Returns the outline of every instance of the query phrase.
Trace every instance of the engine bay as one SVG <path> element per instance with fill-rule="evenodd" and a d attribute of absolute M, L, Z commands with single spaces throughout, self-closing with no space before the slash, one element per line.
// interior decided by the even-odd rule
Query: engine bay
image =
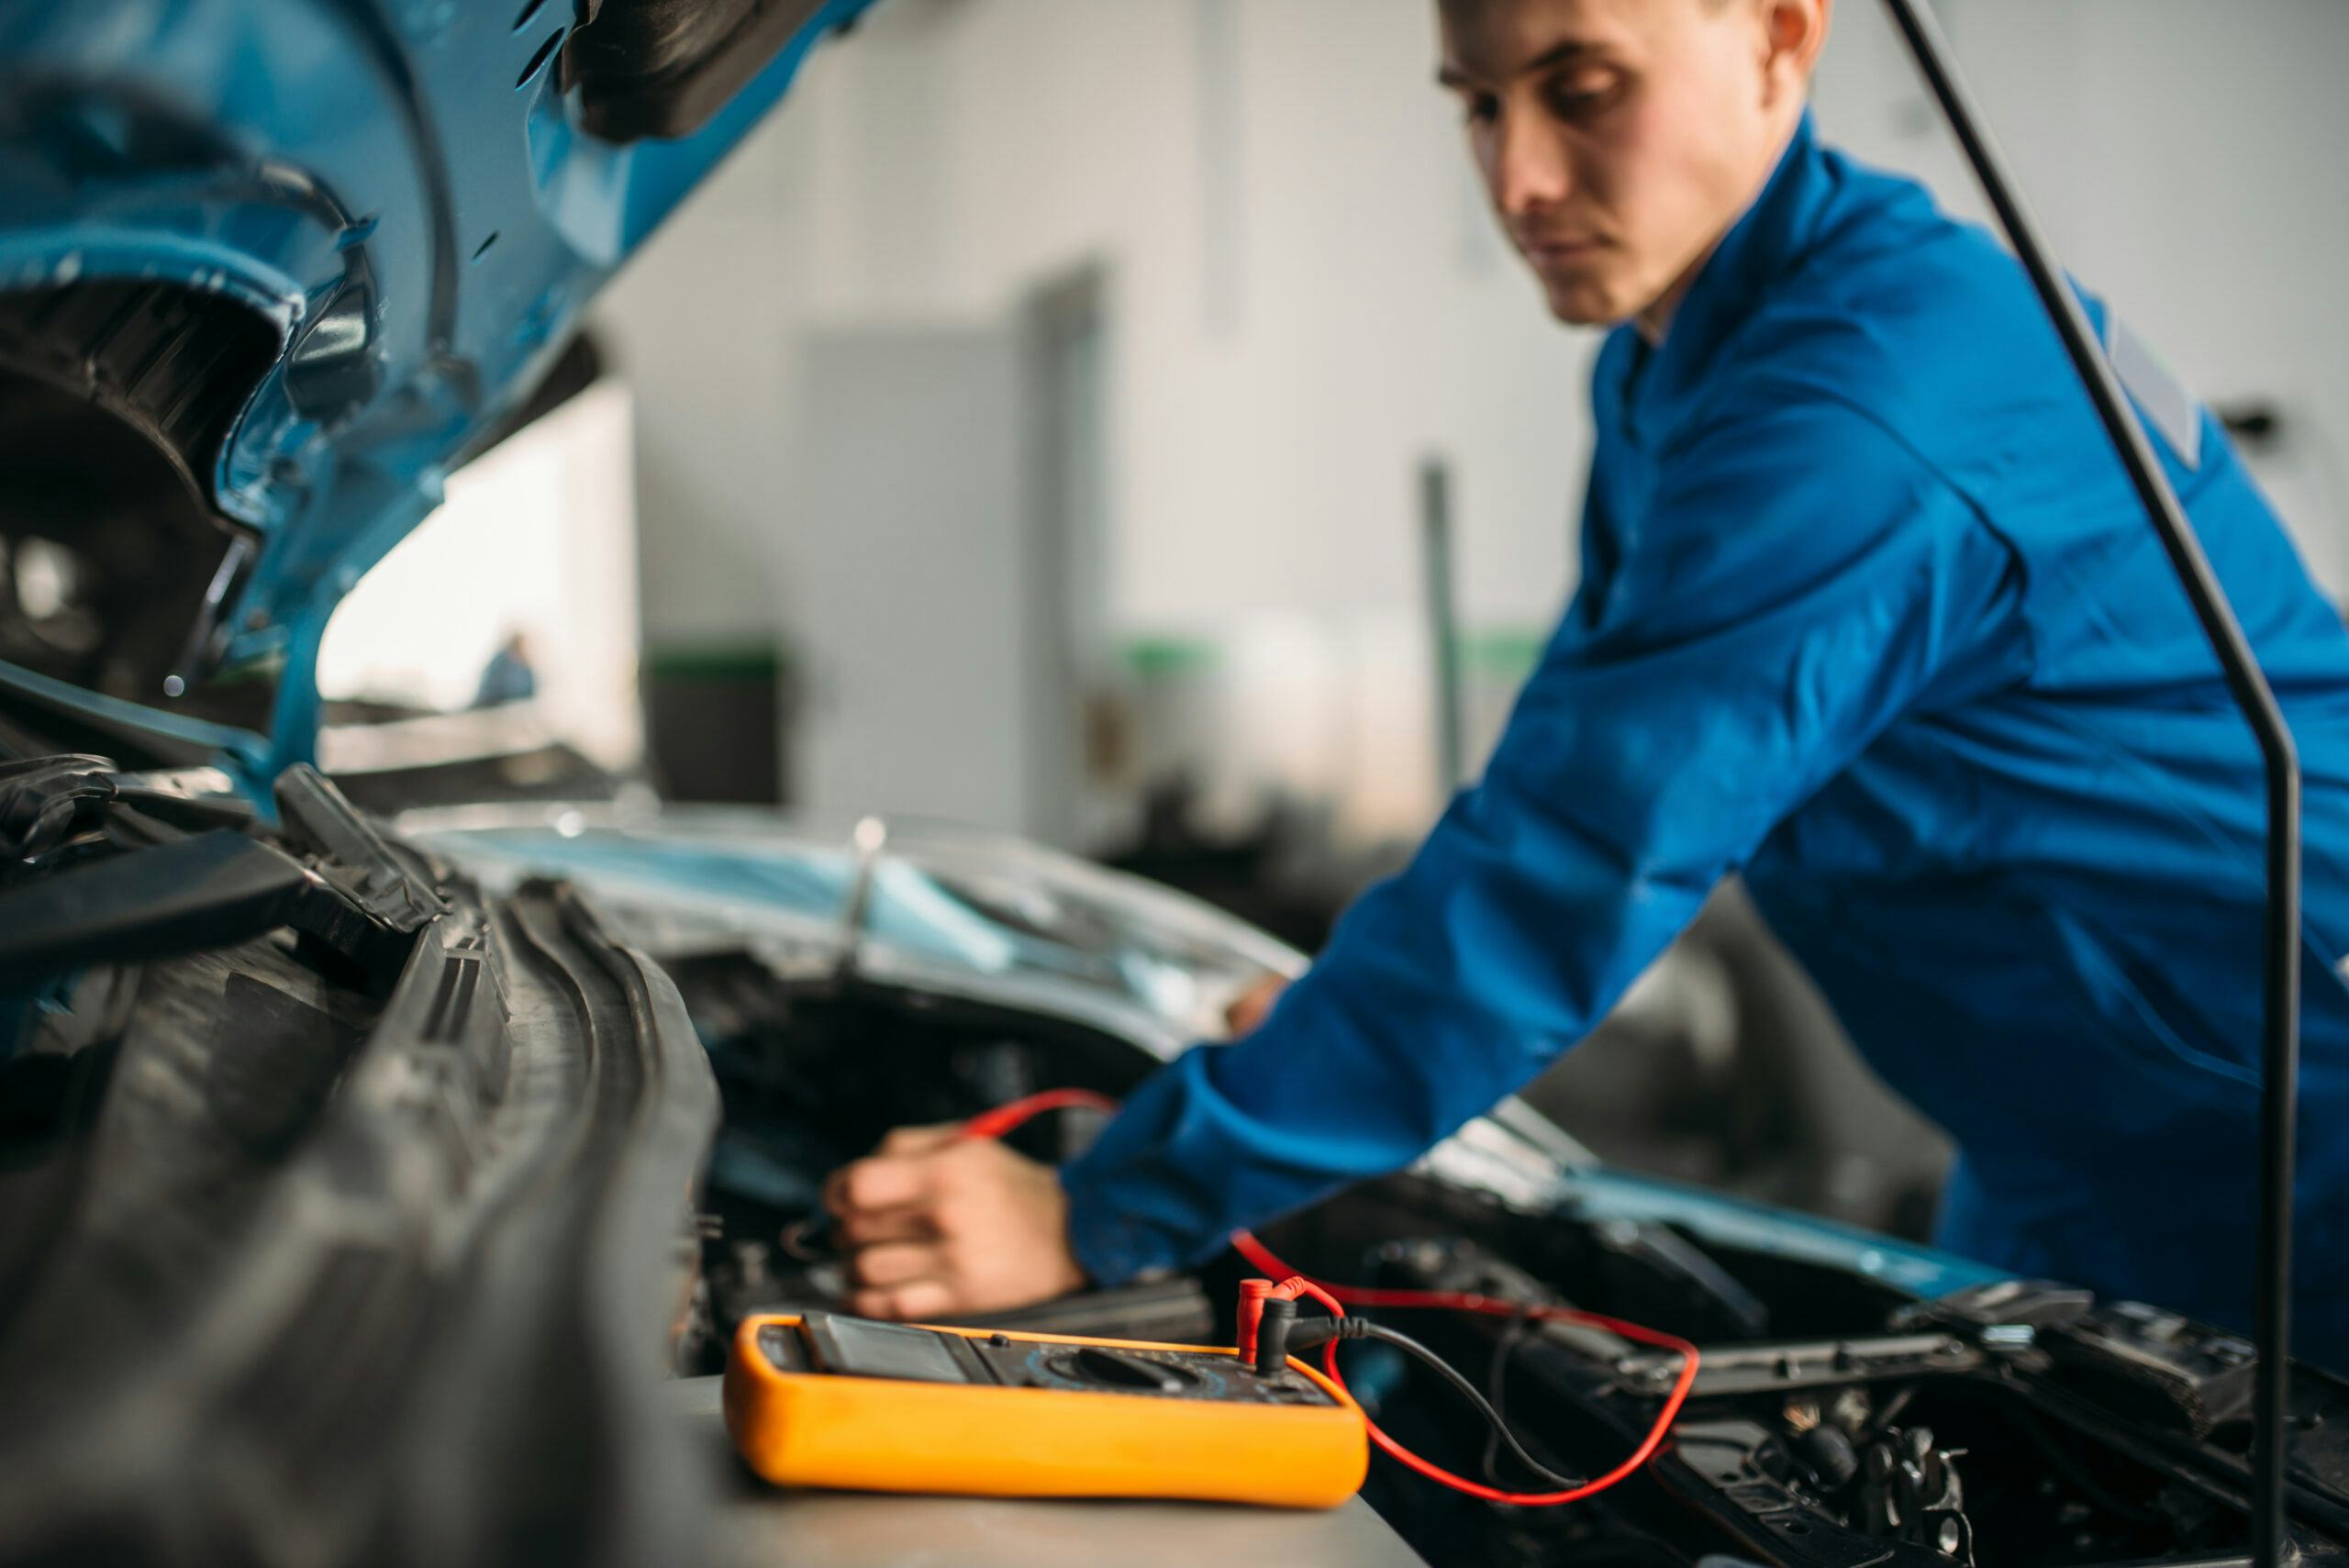
<path fill-rule="evenodd" d="M 499 893 L 368 824 L 312 774 L 280 791 L 281 827 L 70 757 L 14 771 L 9 820 L 27 852 L 3 884 L 23 919 L 7 943 L 15 977 L 80 971 L 64 989 L 25 994 L 7 1088 L 13 1318 L 0 1318 L 0 1365 L 20 1394 L 97 1431 L 143 1418 L 128 1385 L 110 1385 L 100 1349 L 115 1323 L 198 1412 L 227 1397 L 243 1458 L 298 1490 L 330 1449 L 304 1433 L 353 1441 L 368 1410 L 402 1411 L 404 1452 L 429 1470 L 445 1440 L 408 1389 L 478 1386 L 484 1363 L 569 1387 L 575 1362 L 540 1329 L 610 1299 L 683 1304 L 664 1326 L 675 1374 L 707 1375 L 747 1316 L 843 1306 L 846 1265 L 818 1236 L 825 1177 L 898 1127 L 959 1122 L 1050 1089 L 1125 1096 L 1163 1055 L 1099 1019 L 700 935 L 665 951 L 644 910 L 543 880 Z M 1351 1188 L 1260 1232 L 1277 1260 L 1318 1280 L 1586 1313 L 1694 1342 L 1701 1358 L 1664 1443 L 1619 1485 L 1568 1507 L 1527 1507 L 1458 1494 L 1378 1457 L 1364 1495 L 1411 1547 L 1432 1563 L 1754 1562 L 1809 1568 L 2242 1562 L 2248 1540 L 2253 1351 L 2247 1340 L 2153 1307 L 1911 1254 L 1909 1273 L 1887 1264 L 1902 1244 L 1600 1167 L 1505 1104 L 1405 1172 Z M 1477 1391 L 1542 1471 L 1598 1477 L 1621 1465 L 1665 1413 L 1684 1360 L 1592 1323 L 1380 1309 Z M 1375 1339 L 1341 1346 L 1346 1384 L 1387 1434 L 1435 1464 L 1508 1494 L 1539 1483 L 1475 1403 L 1424 1365 Z M 1246 1259 L 1228 1251 L 1187 1270 L 963 1325 L 1205 1345 L 1234 1344 Z M 2320 1369 L 2296 1369 L 2291 1507 L 2308 1556 L 2338 1556 L 2349 1529 L 2349 1388 Z M 606 1128 L 617 1160 L 652 1107 L 683 1090 L 704 1109 L 660 1134 L 660 1173 L 619 1201 L 500 1170 L 607 1169 L 579 1132 Z M 55 1457 L 24 1477 L 7 1507 L 80 1539 L 125 1518 L 117 1489 Z M 1070 1107 L 1007 1134 L 1031 1158 L 1057 1162 L 1085 1146 L 1103 1113 Z M 285 1333 L 194 1353 L 207 1313 L 262 1314 Z M 664 1330 L 641 1309 L 582 1340 L 625 1362 Z M 518 1452 L 547 1430 L 519 1402 L 492 1447 Z M 652 1425 L 624 1418 L 596 1428 L 621 1452 L 657 1447 Z M 320 1500 L 311 1522 L 363 1529 L 358 1496 Z M 708 1154 L 687 1228 L 676 1202 L 697 1150 Z M 42 1473 L 77 1476 L 69 1530 Z M 157 1496 L 219 1497 L 195 1466 Z M 359 1320 L 384 1360 L 345 1354 Z M 217 1528 L 282 1533 L 277 1515 Z M 484 1275 L 469 1258 L 535 1259 Z M 502 1498 L 479 1517 L 526 1529 Z M 453 1327 L 422 1336 L 427 1307 Z"/>

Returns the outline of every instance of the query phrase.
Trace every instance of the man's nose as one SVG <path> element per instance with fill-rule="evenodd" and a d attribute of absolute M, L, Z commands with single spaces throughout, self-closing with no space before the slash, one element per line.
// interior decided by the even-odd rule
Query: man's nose
<path fill-rule="evenodd" d="M 1497 205 L 1504 217 L 1516 217 L 1564 202 L 1571 186 L 1568 161 L 1556 135 L 1533 116 L 1503 113 L 1496 125 L 1491 175 Z"/>

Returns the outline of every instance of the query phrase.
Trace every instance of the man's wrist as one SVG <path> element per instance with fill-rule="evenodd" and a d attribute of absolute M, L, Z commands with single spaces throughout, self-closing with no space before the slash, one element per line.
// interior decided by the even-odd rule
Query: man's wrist
<path fill-rule="evenodd" d="M 1101 1195 L 1074 1162 L 1060 1167 L 1058 1173 L 1066 1200 L 1065 1225 L 1067 1249 L 1077 1266 L 1094 1285 L 1111 1289 L 1164 1271 L 1171 1265 L 1151 1234 L 1101 1201 Z"/>

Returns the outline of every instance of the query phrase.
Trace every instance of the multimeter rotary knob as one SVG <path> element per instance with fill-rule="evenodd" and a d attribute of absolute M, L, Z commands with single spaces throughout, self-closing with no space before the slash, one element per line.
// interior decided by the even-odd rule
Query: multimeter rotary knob
<path fill-rule="evenodd" d="M 1198 1373 L 1186 1367 L 1144 1358 L 1101 1346 L 1085 1346 L 1065 1354 L 1050 1357 L 1045 1365 L 1056 1376 L 1105 1388 L 1178 1395 L 1197 1387 L 1202 1381 Z"/>

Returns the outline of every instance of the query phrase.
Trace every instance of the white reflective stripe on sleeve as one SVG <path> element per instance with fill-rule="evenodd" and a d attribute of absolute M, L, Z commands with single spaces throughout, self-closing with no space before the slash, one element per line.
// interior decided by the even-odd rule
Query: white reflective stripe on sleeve
<path fill-rule="evenodd" d="M 2142 338 L 2122 322 L 2117 312 L 2107 309 L 2105 336 L 2108 356 L 2119 379 L 2149 424 L 2167 443 L 2187 470 L 2199 470 L 2201 439 L 2200 409 L 2197 401 Z"/>

